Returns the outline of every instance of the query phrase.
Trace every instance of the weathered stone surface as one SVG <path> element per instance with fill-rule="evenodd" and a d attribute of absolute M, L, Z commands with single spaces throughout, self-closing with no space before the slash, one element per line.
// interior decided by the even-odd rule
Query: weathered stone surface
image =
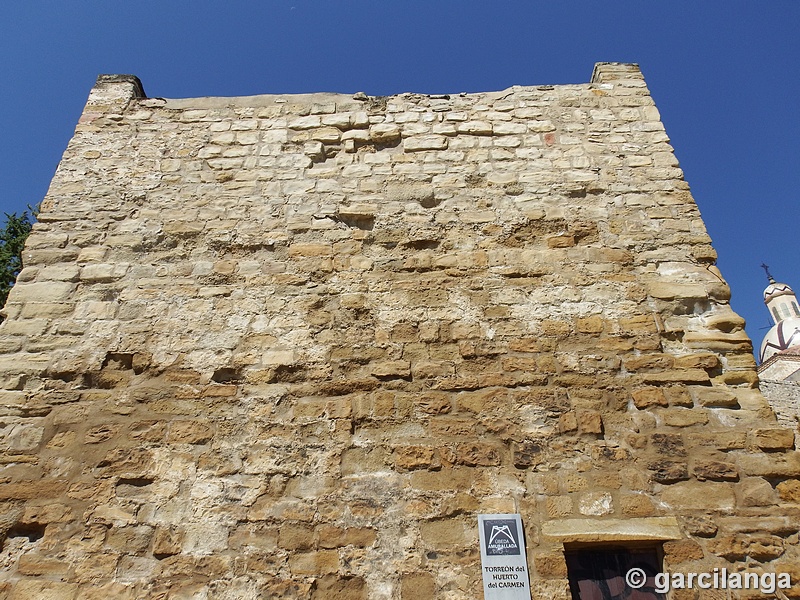
<path fill-rule="evenodd" d="M 776 486 L 780 499 L 786 502 L 796 503 L 800 503 L 800 481 L 796 479 L 788 479 L 781 482 Z"/>
<path fill-rule="evenodd" d="M 790 429 L 784 429 L 773 428 L 769 429 L 758 429 L 752 432 L 752 443 L 762 450 L 770 450 L 793 449 L 795 442 L 795 437 L 794 432 Z"/>
<path fill-rule="evenodd" d="M 778 477 L 795 478 L 800 477 L 800 453 L 796 452 L 789 452 L 781 454 L 774 454 L 756 453 L 748 455 L 742 455 L 736 458 L 742 472 L 749 475 L 767 477 Z"/>
<path fill-rule="evenodd" d="M 725 512 L 733 510 L 736 504 L 734 490 L 731 484 L 726 483 L 685 481 L 685 482 L 676 483 L 666 488 L 662 494 L 663 501 L 673 508 L 679 509 L 721 511 Z"/>
<path fill-rule="evenodd" d="M 779 536 L 759 534 L 746 535 L 739 534 L 728 536 L 723 536 L 716 539 L 709 547 L 712 552 L 729 560 L 744 560 L 748 558 L 757 561 L 770 561 L 783 555 L 785 549 L 783 540 Z"/>
<path fill-rule="evenodd" d="M 403 146 L 404 150 L 411 152 L 427 150 L 445 150 L 448 146 L 448 142 L 446 137 L 438 135 L 428 135 L 426 136 L 416 136 L 404 139 L 403 142 Z"/>
<path fill-rule="evenodd" d="M 421 598 L 433 598 L 435 594 L 436 588 L 434 579 L 432 575 L 425 573 L 414 573 L 401 576 L 401 596 L 402 600 L 418 600 Z"/>
<path fill-rule="evenodd" d="M 328 94 L 182 99 L 146 98 L 134 78 L 104 78 L 95 85 L 25 250 L 26 267 L 12 291 L 0 331 L 0 531 L 4 536 L 0 595 L 29 598 L 442 598 L 466 600 L 481 586 L 475 514 L 519 511 L 524 518 L 535 598 L 568 598 L 563 543 L 665 542 L 667 562 L 740 561 L 797 560 L 799 473 L 792 432 L 778 428 L 757 386 L 750 346 L 713 264 L 715 256 L 638 67 L 601 63 L 591 84 L 529 87 L 447 97 L 407 94 L 383 98 Z"/>
<path fill-rule="evenodd" d="M 765 479 L 757 477 L 743 479 L 738 486 L 738 492 L 740 497 L 740 501 L 743 506 L 771 506 L 775 504 L 777 500 L 777 495 L 771 484 Z"/>
<path fill-rule="evenodd" d="M 702 548 L 699 544 L 691 540 L 666 541 L 663 546 L 666 560 L 671 567 L 685 562 L 703 559 L 704 555 Z"/>

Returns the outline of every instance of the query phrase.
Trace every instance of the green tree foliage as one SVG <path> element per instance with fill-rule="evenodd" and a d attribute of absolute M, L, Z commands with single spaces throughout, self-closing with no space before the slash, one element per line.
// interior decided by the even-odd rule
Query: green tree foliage
<path fill-rule="evenodd" d="M 6 215 L 6 221 L 0 233 L 0 306 L 4 306 L 10 291 L 14 284 L 17 276 L 22 268 L 22 255 L 23 247 L 38 213 L 38 207 L 29 207 L 30 212 L 25 210 L 20 216 L 16 213 Z"/>

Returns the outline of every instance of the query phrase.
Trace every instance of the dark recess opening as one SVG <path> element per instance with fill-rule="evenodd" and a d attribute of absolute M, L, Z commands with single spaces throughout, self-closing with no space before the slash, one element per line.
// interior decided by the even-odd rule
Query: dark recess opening
<path fill-rule="evenodd" d="M 655 575 L 661 572 L 661 548 L 653 546 L 601 546 L 600 545 L 565 549 L 570 589 L 573 600 L 665 600 L 665 595 L 655 591 Z M 626 574 L 634 568 L 642 570 L 647 577 L 641 588 L 633 588 L 626 581 Z"/>
<path fill-rule="evenodd" d="M 34 523 L 17 523 L 9 529 L 6 535 L 6 538 L 18 538 L 25 537 L 31 542 L 36 542 L 44 536 L 46 524 Z"/>

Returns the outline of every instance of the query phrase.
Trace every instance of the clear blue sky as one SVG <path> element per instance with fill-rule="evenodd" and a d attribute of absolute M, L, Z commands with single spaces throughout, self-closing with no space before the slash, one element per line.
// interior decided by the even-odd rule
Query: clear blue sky
<path fill-rule="evenodd" d="M 758 265 L 766 260 L 775 276 L 800 290 L 798 251 L 798 191 L 800 187 L 800 1 L 683 1 L 387 0 L 133 1 L 4 2 L 0 8 L 0 132 L 0 212 L 18 212 L 41 200 L 98 73 L 131 73 L 140 77 L 149 96 L 180 97 L 326 91 L 382 95 L 405 92 L 446 93 L 499 90 L 509 86 L 588 82 L 595 61 L 639 62 L 720 257 L 718 264 L 733 289 L 733 308 L 747 319 L 749 334 L 759 345 L 769 318 L 760 296 L 767 280 Z"/>

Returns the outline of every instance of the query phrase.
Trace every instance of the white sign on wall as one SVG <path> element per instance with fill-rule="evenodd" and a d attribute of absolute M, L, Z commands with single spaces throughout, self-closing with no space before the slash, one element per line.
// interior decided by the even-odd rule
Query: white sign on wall
<path fill-rule="evenodd" d="M 520 514 L 486 514 L 478 516 L 478 521 L 484 593 L 485 600 L 530 600 L 531 596 L 525 546 L 521 518 Z"/>

